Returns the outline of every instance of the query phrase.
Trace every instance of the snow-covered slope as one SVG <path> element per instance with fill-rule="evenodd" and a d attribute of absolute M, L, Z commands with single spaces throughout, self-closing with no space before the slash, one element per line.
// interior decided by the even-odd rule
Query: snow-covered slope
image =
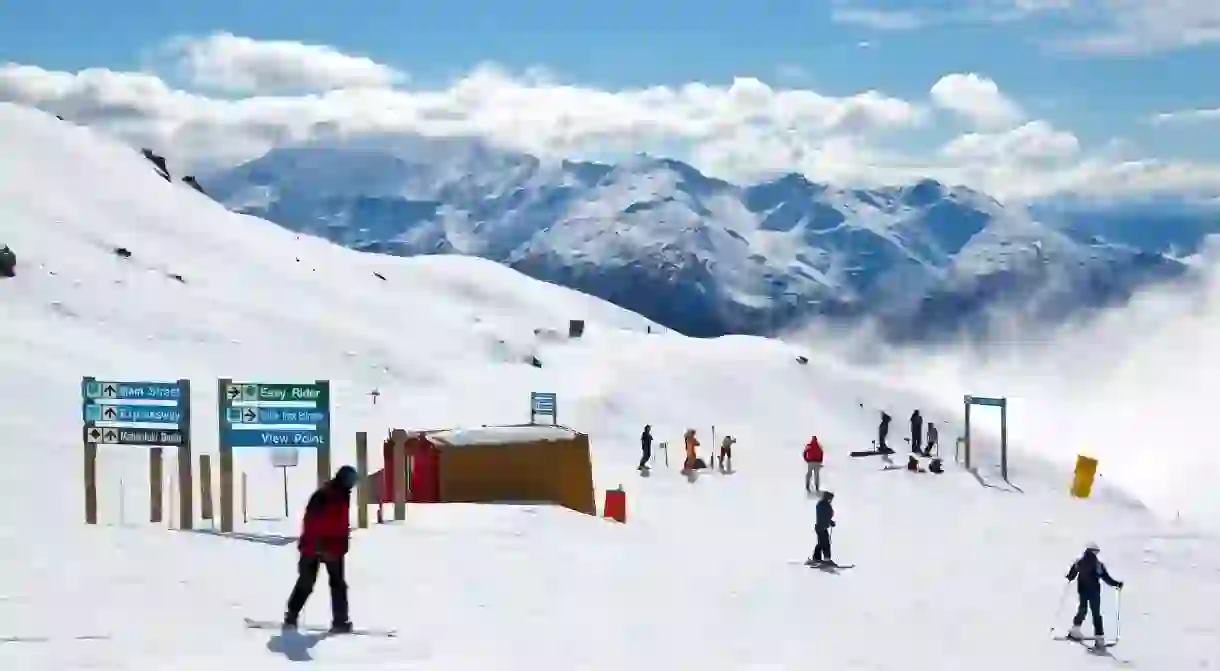
<path fill-rule="evenodd" d="M 986 324 L 987 308 L 1037 300 L 1063 314 L 1124 300 L 1135 287 L 1182 272 L 1182 266 L 1159 252 L 1073 237 L 970 189 L 925 180 L 901 187 L 851 189 L 813 183 L 795 173 L 746 187 L 711 178 L 681 161 L 639 155 L 613 165 L 576 162 L 546 163 L 532 156 L 495 149 L 477 140 L 377 137 L 277 149 L 260 158 L 203 180 L 209 192 L 230 207 L 358 249 L 402 254 L 468 254 L 496 260 L 534 276 L 602 297 L 694 336 L 768 332 L 804 317 L 847 319 L 878 317 L 895 338 L 928 338 Z"/>
<path fill-rule="evenodd" d="M 775 341 L 741 337 L 702 340 L 646 332 L 649 322 L 601 301 L 537 281 L 485 260 L 455 257 L 401 259 L 355 252 L 228 211 L 185 185 L 165 182 L 140 155 L 92 132 L 27 109 L 0 104 L 0 244 L 11 244 L 19 259 L 16 277 L 0 281 L 0 669 L 284 669 L 286 658 L 313 658 L 315 669 L 936 669 L 1094 669 L 1112 663 L 1048 636 L 1068 564 L 1088 540 L 1098 540 L 1113 572 L 1127 582 L 1120 632 L 1112 592 L 1104 597 L 1120 659 L 1148 669 L 1207 668 L 1220 648 L 1220 547 L 1214 538 L 1158 521 L 1102 479 L 1092 500 L 1071 500 L 1065 493 L 1070 445 L 1054 464 L 1014 456 L 1012 489 L 994 476 L 994 435 L 976 426 L 984 467 L 974 476 L 951 465 L 943 476 L 882 470 L 877 462 L 850 460 L 845 452 L 867 445 L 879 407 L 901 420 L 918 404 L 951 447 L 958 410 L 890 389 L 832 361 Z M 411 506 L 408 521 L 355 532 L 348 575 L 356 624 L 399 628 L 399 639 L 334 638 L 287 650 L 278 634 L 243 629 L 241 617 L 277 618 L 293 578 L 295 522 L 259 520 L 280 515 L 278 475 L 258 452 L 240 453 L 237 466 L 249 475 L 251 520 L 237 537 L 178 532 L 143 524 L 147 461 L 139 450 L 104 449 L 100 461 L 102 527 L 84 526 L 80 478 L 80 376 L 127 379 L 193 378 L 195 412 L 208 416 L 216 376 L 261 380 L 332 379 L 335 437 L 366 431 L 522 421 L 529 390 L 557 391 L 562 422 L 591 433 L 598 490 L 623 484 L 630 501 L 626 526 L 539 506 Z M 634 474 L 638 432 L 645 422 L 674 447 L 688 425 L 701 430 L 705 455 L 713 432 L 737 436 L 735 474 L 706 474 L 691 484 L 661 465 L 648 480 Z M 795 565 L 811 550 L 812 503 L 801 489 L 800 449 L 813 431 L 828 447 L 827 485 L 838 493 L 835 556 L 857 566 L 835 576 Z M 293 518 L 308 492 L 312 462 L 291 472 Z M 196 451 L 216 454 L 214 422 L 195 422 Z M 589 320 L 585 337 L 574 342 L 557 336 L 571 317 Z M 304 620 L 326 621 L 326 589 L 320 584 Z M 355 447 L 343 439 L 335 446 L 334 463 L 352 460 Z"/>

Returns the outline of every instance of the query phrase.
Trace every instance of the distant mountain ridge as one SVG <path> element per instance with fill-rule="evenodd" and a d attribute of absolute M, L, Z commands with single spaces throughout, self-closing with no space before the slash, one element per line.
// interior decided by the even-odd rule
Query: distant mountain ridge
<path fill-rule="evenodd" d="M 1066 206 L 1023 209 L 1007 208 L 983 193 L 930 180 L 879 189 L 847 189 L 814 182 L 796 173 L 745 186 L 710 177 L 682 161 L 641 155 L 616 164 L 568 161 L 546 162 L 526 154 L 495 149 L 477 140 L 398 137 L 278 149 L 233 169 L 199 179 L 208 193 L 231 208 L 357 249 L 401 255 L 468 254 L 498 261 L 528 274 L 603 298 L 692 336 L 769 332 L 809 317 L 843 322 L 874 317 L 889 337 L 901 340 L 935 338 L 962 331 L 985 332 L 991 308 L 1018 307 L 1041 319 L 1055 321 L 1078 311 L 1121 302 L 1146 283 L 1182 276 L 1187 267 L 1174 257 L 1220 229 L 1220 219 L 1194 216 L 1191 224 L 1152 234 L 1121 218 L 1091 218 Z"/>

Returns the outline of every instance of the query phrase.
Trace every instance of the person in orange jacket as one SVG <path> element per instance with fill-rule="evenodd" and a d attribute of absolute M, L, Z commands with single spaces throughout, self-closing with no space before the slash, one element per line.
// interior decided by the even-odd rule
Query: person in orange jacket
<path fill-rule="evenodd" d="M 824 452 L 816 436 L 813 436 L 810 441 L 805 447 L 803 457 L 807 467 L 805 479 L 805 488 L 808 494 L 816 491 L 820 491 L 820 473 L 824 457 Z M 811 479 L 813 487 L 811 489 Z"/>
<path fill-rule="evenodd" d="M 683 471 L 685 473 L 694 470 L 697 457 L 696 449 L 700 444 L 696 437 L 696 433 L 694 429 L 687 429 L 684 435 L 685 447 L 685 457 Z"/>

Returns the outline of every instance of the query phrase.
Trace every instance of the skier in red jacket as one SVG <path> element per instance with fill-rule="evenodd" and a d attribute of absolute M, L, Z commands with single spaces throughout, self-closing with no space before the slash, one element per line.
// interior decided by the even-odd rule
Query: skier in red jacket
<path fill-rule="evenodd" d="M 824 456 L 824 452 L 816 436 L 813 436 L 803 451 L 803 457 L 807 467 L 805 478 L 805 488 L 808 494 L 816 491 L 820 491 L 820 473 Z"/>
<path fill-rule="evenodd" d="M 353 629 L 349 618 L 347 586 L 344 576 L 345 557 L 349 548 L 349 513 L 351 493 L 357 482 L 357 471 L 348 464 L 339 468 L 333 479 L 317 490 L 309 499 L 303 518 L 302 531 L 298 544 L 300 555 L 298 563 L 298 578 L 289 598 L 283 626 L 292 630 L 297 627 L 299 614 L 313 590 L 320 566 L 326 565 L 332 608 L 332 633 L 347 633 Z"/>

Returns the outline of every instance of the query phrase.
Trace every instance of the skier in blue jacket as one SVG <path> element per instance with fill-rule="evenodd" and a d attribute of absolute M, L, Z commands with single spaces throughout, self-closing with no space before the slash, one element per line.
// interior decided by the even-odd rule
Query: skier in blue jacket
<path fill-rule="evenodd" d="M 834 493 L 827 491 L 822 493 L 821 498 L 815 507 L 815 533 L 817 541 L 809 564 L 835 566 L 831 553 L 831 547 L 830 528 L 835 527 L 833 503 Z"/>
<path fill-rule="evenodd" d="M 1096 543 L 1090 543 L 1081 557 L 1073 563 L 1065 578 L 1070 581 L 1076 580 L 1079 602 L 1077 612 L 1073 620 L 1073 626 L 1067 635 L 1071 639 L 1082 640 L 1081 626 L 1088 611 L 1091 611 L 1095 645 L 1104 646 L 1104 629 L 1100 606 L 1101 584 L 1103 582 L 1117 589 L 1122 589 L 1124 583 L 1114 579 L 1096 555 L 1100 550 Z"/>

